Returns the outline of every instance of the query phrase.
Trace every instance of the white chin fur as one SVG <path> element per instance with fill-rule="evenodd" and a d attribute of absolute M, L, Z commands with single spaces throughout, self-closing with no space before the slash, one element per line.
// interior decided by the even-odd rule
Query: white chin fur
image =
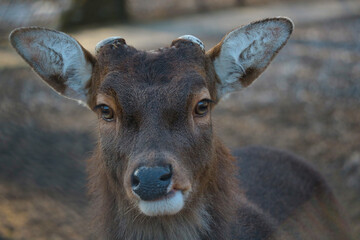
<path fill-rule="evenodd" d="M 177 213 L 183 208 L 184 204 L 184 197 L 181 191 L 176 191 L 173 196 L 166 198 L 154 201 L 148 201 L 140 200 L 139 204 L 139 208 L 143 214 L 150 216 L 172 215 Z"/>

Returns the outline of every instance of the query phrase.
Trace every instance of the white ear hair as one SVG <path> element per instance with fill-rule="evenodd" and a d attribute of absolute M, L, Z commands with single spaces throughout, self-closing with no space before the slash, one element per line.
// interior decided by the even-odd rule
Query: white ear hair
<path fill-rule="evenodd" d="M 208 53 L 213 61 L 215 71 L 220 81 L 218 85 L 218 98 L 228 93 L 240 90 L 249 85 L 263 72 L 282 47 L 284 46 L 293 30 L 293 24 L 290 19 L 282 17 L 265 19 L 234 30 L 225 37 L 222 42 L 209 51 Z"/>
<path fill-rule="evenodd" d="M 199 45 L 203 52 L 204 50 L 205 52 L 205 48 L 204 45 L 202 41 L 196 37 L 192 35 L 184 35 L 178 38 L 181 39 L 188 40 L 190 41 L 198 45 Z"/>
<path fill-rule="evenodd" d="M 97 43 L 95 48 L 95 52 L 98 53 L 100 49 L 104 46 L 113 42 L 119 39 L 120 41 L 120 39 L 124 41 L 125 44 L 125 40 L 122 37 L 116 36 L 113 37 L 110 37 L 103 40 Z"/>
<path fill-rule="evenodd" d="M 91 77 L 93 64 L 89 61 L 90 55 L 86 56 L 84 51 L 80 44 L 73 38 L 64 33 L 49 29 L 34 27 L 28 28 L 19 28 L 14 30 L 10 35 L 11 44 L 24 59 L 43 79 L 47 83 L 57 92 L 65 96 L 80 101 L 78 102 L 87 103 L 87 84 Z"/>

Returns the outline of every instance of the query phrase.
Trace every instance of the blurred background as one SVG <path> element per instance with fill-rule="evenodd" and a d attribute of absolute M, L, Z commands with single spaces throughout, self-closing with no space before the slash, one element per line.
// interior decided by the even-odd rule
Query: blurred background
<path fill-rule="evenodd" d="M 59 96 L 44 84 L 12 49 L 7 40 L 11 30 L 17 27 L 38 25 L 66 31 L 93 53 L 97 42 L 110 36 L 123 36 L 129 44 L 141 49 L 152 49 L 169 45 L 173 39 L 185 34 L 192 34 L 200 38 L 208 49 L 220 41 L 224 34 L 236 27 L 261 18 L 277 16 L 288 16 L 295 22 L 296 28 L 289 42 L 261 77 L 249 88 L 222 101 L 213 113 L 215 129 L 229 147 L 244 146 L 254 144 L 266 145 L 288 150 L 304 157 L 323 173 L 337 196 L 358 239 L 360 235 L 360 0 L 185 0 L 130 0 L 0 0 L 0 240 L 38 239 L 42 240 L 89 239 L 87 228 L 86 161 L 96 143 L 96 119 L 92 112 L 72 101 Z"/>

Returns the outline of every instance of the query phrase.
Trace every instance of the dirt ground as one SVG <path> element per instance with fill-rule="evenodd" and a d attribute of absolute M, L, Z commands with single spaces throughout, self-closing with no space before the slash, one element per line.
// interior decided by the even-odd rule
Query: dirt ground
<path fill-rule="evenodd" d="M 360 44 L 360 15 L 351 17 L 298 25 L 290 41 L 264 74 L 249 88 L 222 101 L 213 113 L 216 130 L 228 146 L 232 148 L 254 144 L 272 146 L 292 151 L 308 160 L 321 171 L 336 194 L 355 232 L 356 236 L 360 236 Z M 53 240 L 68 239 L 90 239 L 87 235 L 86 212 L 87 207 L 85 162 L 96 142 L 96 119 L 90 111 L 74 102 L 61 97 L 46 87 L 29 68 L 21 66 L 13 66 L 0 69 L 0 239 L 20 240 L 25 239 Z M 221 39 L 204 39 L 205 44 Z"/>

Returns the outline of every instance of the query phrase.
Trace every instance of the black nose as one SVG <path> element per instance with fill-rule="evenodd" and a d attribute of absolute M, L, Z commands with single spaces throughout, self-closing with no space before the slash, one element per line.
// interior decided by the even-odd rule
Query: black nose
<path fill-rule="evenodd" d="M 131 181 L 132 181 L 132 188 L 135 193 L 143 200 L 154 200 L 162 197 L 167 194 L 168 190 L 168 186 L 170 185 L 172 176 L 172 169 L 170 165 L 165 167 L 140 167 L 134 171 Z"/>

